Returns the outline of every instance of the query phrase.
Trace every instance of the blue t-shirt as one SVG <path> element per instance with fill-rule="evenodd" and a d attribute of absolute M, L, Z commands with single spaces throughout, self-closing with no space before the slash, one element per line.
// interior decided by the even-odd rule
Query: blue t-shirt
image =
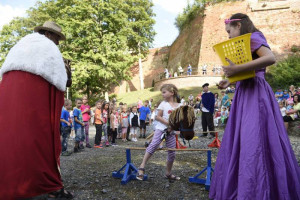
<path fill-rule="evenodd" d="M 275 95 L 283 95 L 283 92 L 275 92 Z M 278 96 L 278 100 L 282 100 L 283 98 L 283 96 L 279 97 Z"/>
<path fill-rule="evenodd" d="M 283 94 L 282 99 L 288 100 L 287 99 L 289 98 L 289 94 L 287 93 L 288 94 Z"/>
<path fill-rule="evenodd" d="M 222 99 L 222 103 L 221 101 L 222 105 L 222 106 L 226 106 L 226 107 L 230 106 L 229 100 L 228 102 L 227 100 L 229 99 L 228 95 L 225 94 Z M 227 101 L 227 102 L 225 105 L 224 103 Z"/>
<path fill-rule="evenodd" d="M 140 118 L 139 116 L 140 120 L 146 120 L 147 114 L 150 114 L 150 109 L 147 107 L 142 106 L 139 110 L 140 114 Z"/>
<path fill-rule="evenodd" d="M 76 108 L 75 108 L 73 112 L 74 118 L 74 127 L 76 130 L 82 127 L 83 126 L 75 121 L 75 117 L 77 117 L 77 119 L 81 122 L 83 122 L 82 113 L 80 109 Z"/>
<path fill-rule="evenodd" d="M 63 119 L 69 122 L 70 116 L 69 112 L 65 109 L 63 109 L 61 115 L 61 119 Z M 61 122 L 61 126 L 66 127 L 68 126 L 65 122 Z"/>

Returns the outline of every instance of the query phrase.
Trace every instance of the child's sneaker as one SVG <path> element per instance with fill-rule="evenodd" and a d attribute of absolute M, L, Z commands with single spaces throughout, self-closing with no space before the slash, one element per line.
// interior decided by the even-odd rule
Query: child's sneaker
<path fill-rule="evenodd" d="M 80 144 L 79 147 L 79 149 L 83 150 L 84 148 L 83 144 Z"/>
<path fill-rule="evenodd" d="M 99 146 L 101 148 L 103 148 L 102 142 Z"/>
<path fill-rule="evenodd" d="M 100 147 L 100 145 L 94 145 L 94 148 L 98 148 L 102 148 L 102 146 Z"/>
<path fill-rule="evenodd" d="M 108 147 L 110 146 L 109 142 L 107 141 L 106 140 L 105 146 Z"/>
<path fill-rule="evenodd" d="M 91 148 L 93 147 L 89 144 L 87 144 L 86 146 L 87 148 Z"/>

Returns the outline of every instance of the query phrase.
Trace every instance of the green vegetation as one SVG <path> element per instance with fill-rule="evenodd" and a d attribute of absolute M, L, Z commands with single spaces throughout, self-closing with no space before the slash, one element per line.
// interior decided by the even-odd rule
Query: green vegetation
<path fill-rule="evenodd" d="M 276 65 L 270 66 L 268 71 L 266 75 L 266 78 L 269 84 L 270 84 L 274 91 L 278 88 L 284 89 L 288 89 L 290 85 L 294 85 L 299 86 L 300 84 L 300 55 L 298 54 L 294 54 L 296 55 L 291 55 L 286 59 L 277 63 Z"/>
<path fill-rule="evenodd" d="M 223 2 L 227 2 L 244 1 L 242 0 L 194 0 L 193 4 L 188 4 L 186 8 L 184 8 L 183 12 L 178 15 L 175 20 L 175 25 L 179 31 L 180 32 L 192 22 L 197 16 L 202 15 L 203 17 L 205 16 L 204 14 L 205 6 L 209 4 L 215 4 Z"/>
<path fill-rule="evenodd" d="M 160 91 L 153 91 L 153 88 L 148 88 L 143 90 L 130 92 L 131 93 L 126 93 L 117 95 L 117 101 L 120 102 L 126 103 L 129 105 L 137 104 L 137 102 L 139 98 L 143 101 L 153 99 L 154 104 L 153 105 L 163 100 Z M 187 100 L 189 95 L 192 93 L 195 99 L 202 90 L 203 89 L 199 86 L 200 87 L 192 87 L 181 89 L 179 89 L 179 94 L 182 98 L 183 95 L 186 101 Z M 209 88 L 210 91 L 214 93 L 219 93 L 219 98 L 221 94 L 219 89 L 215 86 Z M 233 94 L 231 93 L 227 95 L 231 98 L 233 98 Z"/>
<path fill-rule="evenodd" d="M 204 13 L 204 5 L 205 0 L 195 0 L 193 4 L 192 5 L 188 4 L 186 8 L 184 8 L 183 12 L 178 15 L 175 20 L 175 25 L 178 29 L 180 33 L 186 26 L 190 24 L 192 20 L 193 20 L 199 15 Z"/>
<path fill-rule="evenodd" d="M 129 69 L 138 58 L 139 46 L 143 55 L 146 55 L 151 44 L 153 42 L 155 33 L 153 27 L 155 21 L 153 18 L 155 15 L 152 9 L 153 5 L 152 1 L 146 0 L 91 0 L 87 1 L 79 0 L 47 0 L 44 2 L 39 2 L 27 11 L 28 17 L 20 18 L 15 18 L 7 25 L 3 26 L 0 35 L 0 66 L 2 65 L 8 52 L 16 42 L 26 35 L 33 32 L 34 27 L 42 24 L 48 20 L 54 21 L 59 24 L 62 28 L 67 40 L 61 43 L 59 47 L 64 57 L 72 61 L 70 66 L 76 70 L 73 73 L 73 84 L 71 91 L 73 97 L 77 96 L 86 95 L 90 98 L 98 98 L 104 95 L 104 92 L 109 91 L 113 85 L 118 85 L 121 80 L 129 80 L 131 76 Z"/>

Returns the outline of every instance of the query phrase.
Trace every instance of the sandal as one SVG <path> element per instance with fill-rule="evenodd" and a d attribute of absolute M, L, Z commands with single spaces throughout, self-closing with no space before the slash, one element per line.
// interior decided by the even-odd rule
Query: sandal
<path fill-rule="evenodd" d="M 176 176 L 173 174 L 168 174 L 170 175 L 165 175 L 165 178 L 169 180 L 180 180 L 180 177 Z"/>
<path fill-rule="evenodd" d="M 138 168 L 138 170 L 139 170 L 136 176 L 136 179 L 142 181 L 143 181 L 144 177 L 144 175 L 145 169 L 143 168 Z M 139 173 L 139 171 L 141 171 L 144 173 Z"/>
<path fill-rule="evenodd" d="M 74 197 L 74 196 L 71 192 L 67 191 L 63 188 L 61 190 L 49 193 L 48 196 L 48 200 L 55 199 L 73 199 Z"/>

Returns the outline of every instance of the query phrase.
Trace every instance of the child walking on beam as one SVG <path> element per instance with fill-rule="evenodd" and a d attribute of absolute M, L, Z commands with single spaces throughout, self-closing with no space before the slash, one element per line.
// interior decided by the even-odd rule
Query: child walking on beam
<path fill-rule="evenodd" d="M 143 180 L 144 176 L 145 168 L 146 164 L 155 151 L 159 146 L 161 142 L 161 138 L 165 130 L 172 131 L 168 127 L 169 123 L 168 122 L 169 117 L 173 110 L 174 110 L 180 106 L 180 98 L 178 94 L 178 90 L 176 86 L 172 84 L 164 84 L 161 89 L 162 96 L 164 100 L 157 108 L 158 112 L 156 119 L 157 121 L 156 128 L 153 139 L 147 149 L 142 162 L 138 170 L 137 180 Z M 175 159 L 175 151 L 168 151 L 168 155 L 167 159 L 166 168 L 165 178 L 172 180 L 180 180 L 180 178 L 172 174 L 172 169 L 173 163 Z M 167 148 L 172 148 L 172 149 L 176 148 L 176 139 L 174 134 L 169 134 L 166 138 L 166 144 Z"/>

